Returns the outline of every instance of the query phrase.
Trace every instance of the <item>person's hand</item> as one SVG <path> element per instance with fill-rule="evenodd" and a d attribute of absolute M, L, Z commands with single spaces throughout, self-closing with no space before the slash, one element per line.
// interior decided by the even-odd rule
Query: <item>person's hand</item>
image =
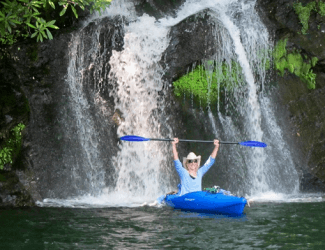
<path fill-rule="evenodd" d="M 219 147 L 220 143 L 219 145 L 219 140 L 215 139 L 214 140 L 214 144 L 216 148 L 220 148 Z"/>
<path fill-rule="evenodd" d="M 179 139 L 178 138 L 174 138 L 174 141 L 172 141 L 172 144 L 175 145 L 179 142 Z"/>

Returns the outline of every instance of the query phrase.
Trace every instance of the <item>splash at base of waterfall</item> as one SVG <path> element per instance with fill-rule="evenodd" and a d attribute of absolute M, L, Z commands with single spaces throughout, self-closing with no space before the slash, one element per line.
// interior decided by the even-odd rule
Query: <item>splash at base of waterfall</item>
<path fill-rule="evenodd" d="M 45 199 L 42 201 L 37 201 L 35 205 L 42 207 L 70 207 L 75 208 L 108 207 L 139 207 L 145 205 L 143 204 L 148 204 L 152 203 L 156 200 L 151 197 L 141 197 L 137 196 L 133 197 L 128 194 L 126 194 L 115 192 L 111 192 L 106 189 L 104 189 L 101 195 L 97 196 L 86 195 L 82 196 L 65 199 Z"/>
<path fill-rule="evenodd" d="M 272 192 L 264 192 L 266 193 L 262 193 L 255 195 L 245 197 L 250 201 L 251 205 L 253 203 L 297 203 L 316 202 L 324 202 L 325 200 L 325 194 L 321 193 L 305 193 L 287 194 Z"/>
<path fill-rule="evenodd" d="M 261 25 L 257 14 L 254 10 L 255 1 L 242 2 L 237 0 L 207 1 L 188 0 L 179 11 L 176 18 L 163 18 L 158 21 L 146 14 L 131 21 L 123 24 L 124 36 L 123 50 L 113 50 L 109 61 L 103 63 L 95 73 L 101 76 L 102 71 L 108 73 L 100 80 L 100 89 L 105 89 L 114 100 L 115 109 L 123 118 L 117 129 L 117 136 L 133 134 L 154 138 L 165 137 L 172 138 L 175 132 L 170 126 L 171 117 L 166 106 L 170 105 L 163 96 L 168 93 L 164 86 L 163 76 L 166 73 L 160 64 L 163 54 L 170 42 L 169 34 L 171 27 L 199 11 L 208 8 L 217 23 L 216 31 L 223 46 L 213 59 L 219 66 L 225 59 L 229 66 L 237 60 L 243 71 L 247 85 L 234 94 L 234 102 L 235 116 L 224 116 L 219 112 L 216 117 L 209 111 L 209 116 L 215 135 L 224 131 L 224 137 L 241 140 L 244 135 L 252 140 L 267 141 L 270 146 L 268 151 L 257 149 L 234 149 L 226 165 L 230 168 L 225 170 L 231 183 L 224 187 L 232 192 L 240 191 L 249 193 L 256 200 L 283 201 L 290 200 L 287 195 L 271 192 L 280 192 L 293 193 L 294 198 L 299 187 L 299 177 L 295 169 L 289 150 L 285 150 L 286 145 L 282 138 L 281 130 L 276 123 L 275 114 L 268 99 L 260 95 L 259 88 L 264 85 L 265 73 L 265 64 L 268 54 L 263 52 L 261 60 L 256 52 L 269 50 L 267 30 Z M 72 164 L 75 189 L 79 190 L 84 181 L 80 172 L 87 174 L 87 184 L 83 193 L 87 195 L 64 199 L 46 199 L 38 203 L 39 206 L 90 207 L 107 207 L 137 207 L 146 202 L 150 203 L 160 195 L 172 189 L 174 175 L 170 150 L 167 144 L 150 144 L 121 143 L 117 156 L 101 154 L 106 148 L 102 146 L 102 139 L 97 129 L 105 129 L 106 123 L 102 123 L 96 129 L 98 118 L 91 114 L 100 102 L 95 102 L 93 109 L 89 106 L 87 89 L 84 89 L 84 77 L 80 72 L 85 72 L 91 68 L 83 53 L 84 38 L 75 39 L 72 47 L 68 81 L 73 102 L 71 105 L 77 118 L 78 139 L 84 153 L 78 164 Z M 102 45 L 94 40 L 94 50 L 85 54 L 91 58 L 101 51 Z M 106 175 L 106 165 L 103 159 L 111 159 L 115 174 Z M 108 16 L 129 13 L 110 10 L 111 14 L 107 11 Z M 115 179 L 111 184 L 106 181 L 107 175 Z M 116 3 L 118 10 L 128 7 Z M 271 143 L 277 141 L 276 146 L 272 147 Z M 91 65 L 97 63 L 95 59 Z M 95 97 L 101 99 L 99 94 Z M 218 121 L 221 126 L 217 127 Z"/>
<path fill-rule="evenodd" d="M 36 205 L 40 207 L 56 207 L 79 208 L 98 208 L 121 207 L 141 207 L 145 205 L 149 205 L 154 204 L 155 200 L 150 197 L 141 197 L 143 198 L 135 197 L 133 198 L 128 195 L 125 195 L 114 192 L 109 192 L 106 189 L 101 196 L 91 196 L 89 195 L 77 197 L 69 199 L 45 199 L 42 201 L 37 201 Z M 321 193 L 306 193 L 304 194 L 300 193 L 287 195 L 287 194 L 271 192 L 267 192 L 257 195 L 244 197 L 249 201 L 251 206 L 255 204 L 264 203 L 304 203 L 321 202 L 325 202 L 325 194 Z M 156 205 L 155 205 L 155 207 L 161 207 Z"/>

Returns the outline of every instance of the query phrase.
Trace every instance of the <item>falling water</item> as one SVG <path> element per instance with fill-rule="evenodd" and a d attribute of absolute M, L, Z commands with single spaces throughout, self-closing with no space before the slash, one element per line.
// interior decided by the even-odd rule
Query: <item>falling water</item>
<path fill-rule="evenodd" d="M 171 129 L 165 124 L 161 124 L 162 115 L 164 115 L 164 103 L 162 95 L 163 87 L 162 77 L 164 73 L 159 63 L 162 54 L 169 44 L 168 29 L 155 25 L 155 18 L 144 15 L 134 22 L 125 27 L 125 41 L 124 50 L 120 52 L 114 51 L 110 61 L 111 69 L 111 78 L 116 79 L 118 85 L 114 93 L 115 98 L 116 108 L 122 111 L 124 122 L 119 126 L 118 133 L 119 136 L 136 134 L 144 137 L 152 138 L 171 137 Z M 160 194 L 167 191 L 165 181 L 167 168 L 165 162 L 168 152 L 166 143 L 136 143 L 122 143 L 121 150 L 115 159 L 115 163 L 118 170 L 117 181 L 115 191 L 121 195 L 126 197 L 154 199 Z M 168 119 L 168 116 L 163 118 Z"/>
<path fill-rule="evenodd" d="M 105 13 L 106 17 L 122 16 L 124 33 L 124 46 L 121 51 L 113 50 L 109 62 L 109 74 L 104 78 L 98 77 L 95 84 L 97 89 L 107 88 L 108 84 L 115 87 L 109 92 L 115 103 L 115 111 L 121 113 L 121 122 L 117 132 L 118 136 L 133 134 L 151 138 L 173 137 L 173 130 L 168 124 L 172 118 L 166 111 L 165 91 L 162 77 L 165 73 L 159 63 L 170 41 L 168 34 L 171 28 L 189 16 L 206 9 L 215 23 L 215 37 L 219 48 L 213 58 L 206 58 L 214 61 L 215 68 L 207 69 L 208 74 L 221 68 L 223 63 L 227 64 L 230 71 L 234 61 L 239 63 L 242 71 L 237 74 L 244 79 L 243 83 L 231 82 L 232 86 L 238 85 L 238 90 L 229 95 L 229 105 L 236 109 L 240 118 L 236 118 L 222 112 L 218 102 L 216 117 L 210 110 L 208 115 L 213 128 L 212 134 L 217 137 L 222 134 L 228 140 L 247 140 L 268 141 L 277 140 L 279 143 L 266 149 L 244 149 L 237 147 L 229 158 L 229 165 L 233 166 L 233 173 L 238 175 L 238 171 L 245 170 L 247 175 L 242 174 L 242 183 L 237 185 L 228 185 L 234 190 L 243 188 L 247 194 L 256 195 L 260 193 L 273 192 L 289 193 L 296 190 L 299 183 L 289 150 L 285 150 L 286 146 L 276 121 L 271 102 L 261 91 L 265 83 L 265 64 L 270 55 L 269 37 L 266 29 L 260 21 L 254 7 L 256 1 L 222 0 L 189 0 L 179 9 L 175 18 L 167 17 L 157 21 L 146 14 L 137 18 L 132 1 L 113 1 L 112 5 Z M 82 50 L 84 37 L 75 34 L 74 44 L 70 49 L 71 56 L 67 81 L 72 98 L 71 105 L 75 116 L 79 142 L 82 146 L 82 157 L 74 167 L 75 180 L 81 167 L 87 174 L 85 190 L 91 197 L 81 201 L 117 205 L 130 205 L 152 200 L 175 187 L 171 170 L 170 144 L 158 142 L 123 142 L 119 144 L 120 149 L 116 156 L 111 156 L 114 167 L 114 186 L 109 187 L 105 181 L 105 162 L 102 161 L 101 136 L 94 128 L 97 123 L 91 114 L 92 110 L 86 94 L 83 72 L 93 67 L 99 53 L 98 34 L 93 35 L 93 52 L 86 54 L 92 58 L 90 65 L 84 60 Z M 92 97 L 98 110 L 103 108 L 105 102 L 95 90 Z M 245 125 L 243 130 L 238 128 L 238 119 Z M 104 121 L 100 126 L 102 131 L 106 125 Z"/>
<path fill-rule="evenodd" d="M 233 66 L 231 62 L 238 62 L 242 71 L 237 73 L 243 77 L 245 83 L 242 87 L 240 82 L 232 82 L 233 86 L 238 86 L 234 93 L 234 100 L 229 101 L 240 115 L 241 119 L 240 123 L 244 123 L 244 130 L 237 128 L 238 119 L 223 115 L 218 104 L 218 118 L 222 126 L 221 130 L 216 128 L 216 122 L 210 110 L 209 117 L 215 136 L 220 135 L 222 129 L 226 137 L 232 140 L 242 140 L 271 141 L 269 148 L 265 149 L 256 148 L 247 150 L 233 150 L 234 154 L 228 164 L 237 165 L 237 169 L 245 168 L 246 173 L 241 182 L 245 182 L 244 186 L 237 186 L 245 189 L 247 193 L 255 196 L 261 193 L 272 192 L 291 193 L 297 191 L 299 186 L 298 175 L 293 163 L 291 155 L 284 142 L 274 114 L 271 110 L 270 100 L 259 90 L 264 88 L 266 76 L 266 63 L 271 60 L 270 52 L 272 48 L 267 30 L 260 20 L 255 10 L 255 1 L 187 1 L 175 19 L 167 18 L 159 21 L 163 24 L 172 26 L 189 15 L 204 9 L 209 9 L 209 13 L 215 20 L 215 35 L 219 48 L 214 58 L 216 66 L 215 70 L 221 72 L 223 63 L 227 63 L 230 74 Z M 210 64 L 203 60 L 207 73 L 208 84 L 213 71 Z M 275 148 L 272 144 L 274 139 L 281 141 Z M 271 133 L 274 137 L 265 136 L 264 131 Z M 238 155 L 242 160 L 238 162 Z M 280 158 L 281 161 L 275 160 Z"/>
<path fill-rule="evenodd" d="M 247 108 L 246 112 L 248 120 L 247 119 L 247 124 L 249 127 L 249 136 L 252 140 L 261 141 L 263 140 L 263 132 L 261 128 L 261 115 L 260 106 L 258 101 L 257 90 L 257 86 L 255 82 L 252 70 L 250 64 L 246 55 L 246 51 L 241 41 L 241 34 L 239 28 L 237 27 L 226 13 L 221 13 L 221 19 L 226 28 L 229 32 L 233 42 L 234 46 L 234 50 L 237 56 L 238 61 L 241 66 L 246 80 L 248 93 L 247 102 L 246 108 Z M 263 149 L 254 149 L 253 154 L 251 154 L 250 166 L 252 169 L 251 173 L 253 180 L 251 180 L 253 186 L 252 187 L 253 191 L 257 191 L 264 192 L 270 190 L 265 180 L 265 176 L 263 173 L 263 169 L 265 165 L 265 154 Z"/>
<path fill-rule="evenodd" d="M 269 100 L 264 96 L 263 92 L 259 92 L 259 88 L 263 88 L 265 77 L 266 60 L 270 60 L 269 52 L 271 47 L 269 41 L 267 30 L 262 24 L 258 17 L 254 7 L 255 1 L 248 2 L 237 4 L 239 8 L 235 13 L 232 5 L 232 11 L 220 13 L 222 22 L 232 38 L 237 59 L 243 71 L 247 85 L 247 104 L 244 109 L 240 109 L 246 123 L 247 136 L 253 140 L 262 141 L 271 141 L 277 138 L 281 143 L 277 145 L 284 151 L 273 157 L 285 158 L 285 161 L 273 164 L 274 160 L 269 157 L 272 151 L 278 151 L 278 149 L 272 147 L 265 150 L 258 148 L 251 150 L 249 159 L 245 158 L 248 165 L 249 183 L 251 187 L 250 192 L 253 196 L 262 193 L 274 191 L 284 193 L 290 193 L 298 190 L 298 176 L 292 161 L 290 154 L 286 148 L 283 140 L 278 131 L 281 131 L 277 125 L 275 115 L 270 110 Z M 268 137 L 264 136 L 264 130 L 271 131 L 278 136 L 275 137 Z M 263 118 L 266 119 L 264 128 L 262 128 Z M 285 163 L 285 170 L 281 171 Z M 237 15 L 242 17 L 236 19 Z M 254 75 L 253 70 L 256 72 Z"/>
<path fill-rule="evenodd" d="M 83 62 L 84 60 L 82 50 L 83 43 L 80 40 L 80 35 L 74 38 L 75 42 L 70 51 L 71 58 L 70 59 L 70 64 L 68 70 L 68 76 L 67 80 L 71 95 L 71 106 L 74 112 L 74 116 L 76 120 L 76 128 L 78 132 L 78 136 L 79 142 L 82 146 L 83 152 L 81 153 L 82 157 L 81 164 L 87 167 L 86 173 L 87 179 L 82 181 L 89 185 L 88 190 L 89 193 L 95 195 L 101 192 L 101 190 L 105 187 L 103 162 L 99 156 L 99 152 L 98 148 L 99 144 L 99 138 L 96 130 L 95 129 L 95 123 L 91 114 L 90 105 L 86 97 L 85 91 L 83 88 Z M 79 182 L 82 180 L 82 176 L 78 176 L 79 169 L 84 167 L 78 164 L 73 166 L 73 175 Z M 78 57 L 75 55 L 81 55 Z"/>

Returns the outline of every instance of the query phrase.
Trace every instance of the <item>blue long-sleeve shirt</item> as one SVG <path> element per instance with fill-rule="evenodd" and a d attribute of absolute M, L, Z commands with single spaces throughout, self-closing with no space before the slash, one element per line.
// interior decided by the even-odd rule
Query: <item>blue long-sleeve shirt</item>
<path fill-rule="evenodd" d="M 179 159 L 174 161 L 175 168 L 180 178 L 181 182 L 181 191 L 178 195 L 183 195 L 190 192 L 201 191 L 202 189 L 202 178 L 204 175 L 210 168 L 214 163 L 215 159 L 210 156 L 208 160 L 206 162 L 202 167 L 198 169 L 197 176 L 196 178 L 191 177 L 189 173 L 182 165 L 182 164 Z"/>

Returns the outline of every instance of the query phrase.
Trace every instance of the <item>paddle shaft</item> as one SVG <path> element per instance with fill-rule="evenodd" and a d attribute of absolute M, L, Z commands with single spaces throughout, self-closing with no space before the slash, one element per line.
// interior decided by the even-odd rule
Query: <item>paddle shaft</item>
<path fill-rule="evenodd" d="M 179 139 L 179 142 L 191 142 L 208 143 L 213 143 L 214 141 L 198 140 L 191 140 L 183 139 Z M 147 138 L 151 141 L 174 141 L 174 139 L 161 139 L 151 138 Z M 233 142 L 219 141 L 219 144 L 240 144 L 237 142 Z"/>
<path fill-rule="evenodd" d="M 175 139 L 166 138 L 168 139 L 149 138 L 142 137 L 134 135 L 128 135 L 120 137 L 120 140 L 127 141 L 138 141 L 136 142 L 143 141 L 172 141 Z M 233 142 L 219 141 L 220 144 L 234 144 L 251 147 L 263 147 L 263 148 L 267 146 L 265 143 L 256 141 L 235 142 Z M 180 142 L 193 142 L 212 143 L 215 141 L 196 140 L 179 139 Z"/>

